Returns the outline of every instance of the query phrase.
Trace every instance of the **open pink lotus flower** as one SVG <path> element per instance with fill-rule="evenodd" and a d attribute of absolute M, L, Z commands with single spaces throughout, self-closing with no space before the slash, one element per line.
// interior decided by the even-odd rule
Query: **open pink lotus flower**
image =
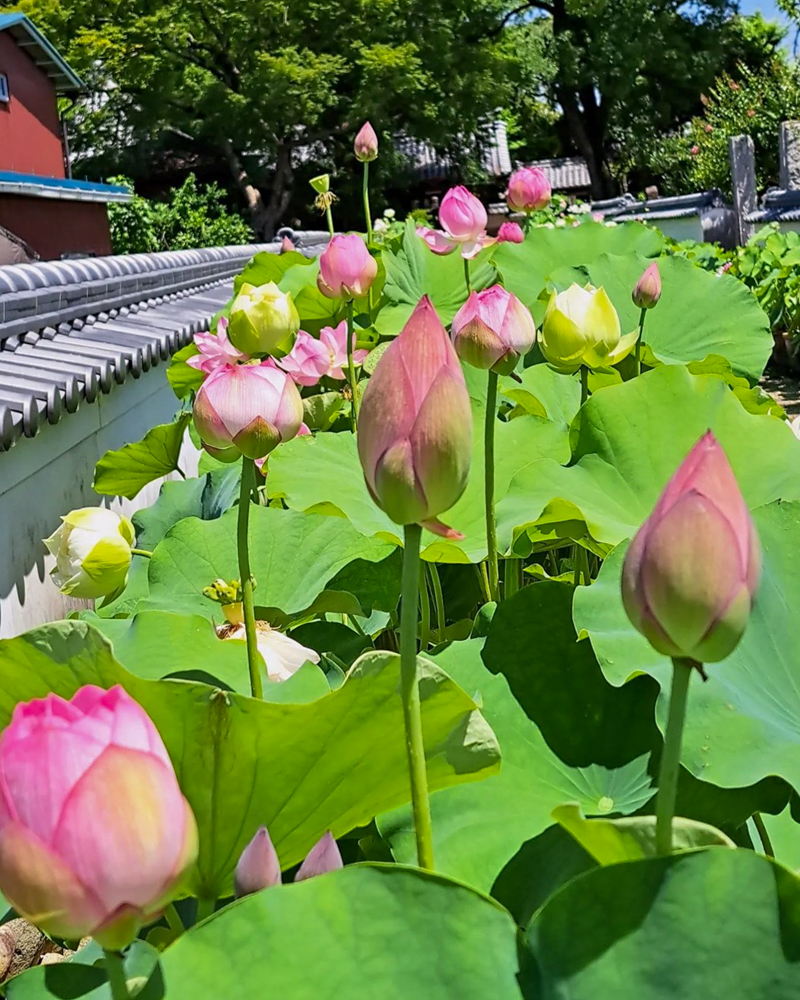
<path fill-rule="evenodd" d="M 200 370 L 206 374 L 210 374 L 220 368 L 248 361 L 250 356 L 239 351 L 229 340 L 227 332 L 228 322 L 225 317 L 219 317 L 216 334 L 209 332 L 200 332 L 193 337 L 195 345 L 200 349 L 200 354 L 188 358 L 186 363 L 190 366 Z"/>
<path fill-rule="evenodd" d="M 477 197 L 464 186 L 458 186 L 449 190 L 442 200 L 439 210 L 439 221 L 443 230 L 435 230 L 425 227 L 418 227 L 416 231 L 433 252 L 442 255 L 449 254 L 458 248 L 463 258 L 472 259 L 484 248 L 497 242 L 494 238 L 488 237 L 486 230 L 488 219 L 486 209 Z"/>
<path fill-rule="evenodd" d="M 53 694 L 42 699 L 16 705 L 11 722 L 0 738 L 0 887 L 17 911 L 49 934 L 73 940 L 92 934 L 104 948 L 118 950 L 129 943 L 142 925 L 156 918 L 170 900 L 197 855 L 198 839 L 194 815 L 182 794 L 161 737 L 144 710 L 119 685 L 107 691 L 95 686 L 83 686 L 69 702 Z"/>
<path fill-rule="evenodd" d="M 669 482 L 651 514 L 639 530 L 625 556 L 622 581 L 622 597 L 629 619 L 657 651 L 667 656 L 687 658 L 701 663 L 721 661 L 735 649 L 747 625 L 760 574 L 761 557 L 758 536 L 726 455 L 710 430 L 700 439 Z"/>
<path fill-rule="evenodd" d="M 263 458 L 279 444 L 296 436 L 303 419 L 303 404 L 294 382 L 270 360 L 261 364 L 246 364 L 220 368 L 208 377 L 198 391 L 193 408 L 194 424 L 204 445 L 221 452 L 234 448 L 250 459 Z"/>
<path fill-rule="evenodd" d="M 399 336 L 387 347 L 367 385 L 359 413 L 357 444 L 367 486 L 375 502 L 398 524 L 419 523 L 446 537 L 461 537 L 437 520 L 439 514 L 452 507 L 464 492 L 469 472 L 472 448 L 472 417 L 468 391 L 456 353 L 428 296 L 422 297 Z"/>
<path fill-rule="evenodd" d="M 339 380 L 346 379 L 347 353 L 347 322 L 343 321 L 336 327 L 325 327 L 321 330 L 319 340 L 304 331 L 299 331 L 292 351 L 279 361 L 280 366 L 287 372 L 298 385 L 307 386 L 315 385 L 324 375 Z M 355 330 L 352 335 L 354 364 L 361 365 L 369 352 L 364 349 L 355 349 L 356 335 Z"/>

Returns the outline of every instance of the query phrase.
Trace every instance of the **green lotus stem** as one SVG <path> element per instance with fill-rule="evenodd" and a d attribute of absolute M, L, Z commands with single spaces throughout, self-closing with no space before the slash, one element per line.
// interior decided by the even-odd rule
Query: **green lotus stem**
<path fill-rule="evenodd" d="M 195 924 L 198 924 L 209 917 L 215 912 L 216 906 L 216 898 L 197 898 Z"/>
<path fill-rule="evenodd" d="M 668 855 L 672 853 L 672 827 L 675 811 L 682 739 L 688 696 L 689 685 L 695 664 L 692 660 L 681 658 L 673 658 L 673 673 L 668 716 L 661 761 L 656 806 L 656 852 L 660 855 Z"/>
<path fill-rule="evenodd" d="M 347 350 L 348 380 L 352 396 L 351 409 L 351 428 L 353 433 L 356 432 L 358 413 L 357 390 L 357 381 L 353 356 L 354 308 L 354 303 L 351 298 L 347 303 Z"/>
<path fill-rule="evenodd" d="M 589 396 L 588 379 L 589 372 L 588 367 L 584 365 L 580 368 L 581 388 L 581 407 L 586 402 Z"/>
<path fill-rule="evenodd" d="M 580 566 L 578 552 L 580 547 L 577 542 L 573 544 L 572 550 L 573 570 L 573 587 L 577 588 L 580 583 Z"/>
<path fill-rule="evenodd" d="M 113 1000 L 130 1000 L 131 995 L 128 989 L 122 954 L 118 951 L 104 950 L 105 966 L 108 980 Z"/>
<path fill-rule="evenodd" d="M 514 595 L 521 587 L 522 560 L 518 559 L 508 559 L 504 561 L 505 571 L 505 582 L 504 594 L 506 600 Z"/>
<path fill-rule="evenodd" d="M 775 855 L 771 840 L 761 813 L 755 812 L 752 817 L 755 826 L 762 844 L 764 855 L 774 859 Z"/>
<path fill-rule="evenodd" d="M 446 618 L 446 614 L 443 593 L 437 567 L 435 563 L 429 562 L 427 566 L 430 577 L 436 609 L 438 638 L 439 643 L 445 642 Z"/>
<path fill-rule="evenodd" d="M 366 227 L 368 243 L 372 244 L 373 236 L 369 195 L 369 161 L 363 161 L 363 200 L 366 223 Z"/>
<path fill-rule="evenodd" d="M 419 583 L 420 625 L 420 651 L 423 652 L 427 650 L 430 644 L 430 626 L 431 612 L 429 594 L 427 588 L 426 574 L 424 565 L 420 564 Z"/>
<path fill-rule="evenodd" d="M 257 646 L 253 590 L 253 582 L 250 567 L 248 535 L 249 531 L 250 495 L 252 485 L 255 481 L 255 465 L 253 460 L 243 456 L 238 515 L 237 540 L 239 570 L 241 583 L 243 610 L 249 671 L 252 696 L 258 699 L 263 699 L 260 657 Z"/>
<path fill-rule="evenodd" d="M 587 586 L 591 584 L 591 574 L 589 565 L 588 552 L 583 546 L 579 545 L 578 548 L 578 560 L 584 584 Z"/>
<path fill-rule="evenodd" d="M 153 557 L 153 552 L 148 550 L 137 548 L 131 548 L 132 555 L 136 555 L 144 557 L 149 559 Z"/>
<path fill-rule="evenodd" d="M 331 208 L 329 202 L 326 206 L 326 216 L 329 234 L 332 239 L 335 234 Z"/>
<path fill-rule="evenodd" d="M 171 930 L 179 934 L 183 933 L 185 929 L 183 922 L 174 904 L 169 902 L 164 912 L 164 916 Z"/>
<path fill-rule="evenodd" d="M 490 599 L 495 602 L 499 600 L 499 577 L 494 499 L 495 460 L 494 455 L 498 374 L 489 369 L 485 419 L 484 452 L 485 516 L 486 523 L 488 579 Z"/>
<path fill-rule="evenodd" d="M 471 293 L 471 283 L 469 262 L 468 258 L 464 257 L 463 262 L 466 286 L 468 295 Z"/>
<path fill-rule="evenodd" d="M 421 529 L 419 525 L 412 524 L 404 526 L 404 548 L 401 615 L 400 657 L 401 665 L 401 696 L 403 708 L 418 866 L 432 871 L 434 865 L 433 856 L 432 829 L 424 747 L 416 659 L 417 617 Z"/>
<path fill-rule="evenodd" d="M 489 586 L 489 580 L 485 561 L 481 561 L 481 563 L 475 567 L 478 577 L 479 584 L 483 597 L 485 603 L 491 603 L 491 596 Z"/>
<path fill-rule="evenodd" d="M 642 308 L 640 312 L 639 325 L 639 336 L 636 342 L 635 349 L 635 374 L 638 376 L 641 372 L 641 348 L 643 345 L 643 332 L 646 315 L 648 310 L 646 308 Z"/>

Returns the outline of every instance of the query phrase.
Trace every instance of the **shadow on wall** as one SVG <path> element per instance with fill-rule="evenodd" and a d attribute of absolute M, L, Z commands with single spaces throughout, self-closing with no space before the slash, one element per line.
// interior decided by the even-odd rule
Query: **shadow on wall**
<path fill-rule="evenodd" d="M 91 488 L 95 464 L 105 451 L 139 440 L 153 425 L 171 421 L 178 404 L 166 381 L 165 368 L 159 367 L 137 380 L 130 380 L 90 404 L 84 403 L 76 413 L 64 417 L 58 424 L 45 426 L 35 438 L 19 440 L 8 453 L 0 453 L 0 638 L 7 638 L 51 620 L 61 619 L 73 610 L 91 606 L 90 602 L 75 600 L 60 594 L 48 575 L 53 563 L 42 541 L 56 529 L 62 514 L 79 507 L 105 505 L 128 514 L 155 501 L 161 484 L 159 480 L 144 488 L 134 501 L 99 497 Z"/>

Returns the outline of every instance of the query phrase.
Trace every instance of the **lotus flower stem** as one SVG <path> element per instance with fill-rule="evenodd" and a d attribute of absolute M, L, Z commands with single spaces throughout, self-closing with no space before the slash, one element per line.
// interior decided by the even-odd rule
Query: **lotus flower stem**
<path fill-rule="evenodd" d="M 427 579 L 424 565 L 421 564 L 419 576 L 420 631 L 420 651 L 423 652 L 427 650 L 430 644 L 431 638 L 430 626 L 431 618 L 430 596 L 427 587 Z"/>
<path fill-rule="evenodd" d="M 691 659 L 673 658 L 673 673 L 668 716 L 661 761 L 656 806 L 656 850 L 659 855 L 668 855 L 672 853 L 672 827 L 675 809 L 682 739 L 689 688 L 692 672 L 696 665 Z"/>
<path fill-rule="evenodd" d="M 770 858 L 775 858 L 774 850 L 765 824 L 761 813 L 755 812 L 752 817 L 755 826 L 762 844 L 763 850 L 765 855 Z"/>
<path fill-rule="evenodd" d="M 443 593 L 441 583 L 436 564 L 430 561 L 427 565 L 434 597 L 437 618 L 438 640 L 441 643 L 445 641 L 446 615 Z"/>
<path fill-rule="evenodd" d="M 369 196 L 369 161 L 365 160 L 363 163 L 363 200 L 366 223 L 366 228 L 368 243 L 371 244 L 373 239 L 372 223 Z"/>
<path fill-rule="evenodd" d="M 325 206 L 326 218 L 330 237 L 333 238 L 335 234 L 330 201 L 328 201 Z"/>
<path fill-rule="evenodd" d="M 401 694 L 404 716 L 418 866 L 432 871 L 434 865 L 433 858 L 432 831 L 416 661 L 417 619 L 421 529 L 417 524 L 404 525 L 404 551 L 402 593 L 400 650 L 401 668 Z"/>
<path fill-rule="evenodd" d="M 357 388 L 357 381 L 354 364 L 353 349 L 354 320 L 353 316 L 354 310 L 354 304 L 352 298 L 347 301 L 347 350 L 348 380 L 352 396 L 351 411 L 351 415 L 352 433 L 356 432 L 358 413 Z"/>
<path fill-rule="evenodd" d="M 636 342 L 635 349 L 635 374 L 637 375 L 641 374 L 641 349 L 643 345 L 643 333 L 645 320 L 648 309 L 643 307 L 640 312 L 639 325 L 639 336 Z"/>
<path fill-rule="evenodd" d="M 143 549 L 135 548 L 131 548 L 131 554 L 141 556 L 147 558 L 152 558 L 153 554 L 151 551 Z"/>
<path fill-rule="evenodd" d="M 490 599 L 495 602 L 499 600 L 499 578 L 494 499 L 495 462 L 494 453 L 498 374 L 489 369 L 485 419 L 484 454 L 485 506 L 488 575 Z"/>
<path fill-rule="evenodd" d="M 173 902 L 169 903 L 164 912 L 164 916 L 170 929 L 178 934 L 182 934 L 185 929 L 183 922 Z"/>
<path fill-rule="evenodd" d="M 464 256 L 463 260 L 465 279 L 466 287 L 468 295 L 470 294 L 472 289 L 471 284 L 469 261 L 469 259 Z"/>
<path fill-rule="evenodd" d="M 475 566 L 476 573 L 477 573 L 479 585 L 483 596 L 484 602 L 489 603 L 491 600 L 491 596 L 489 588 L 489 580 L 485 561 L 481 561 L 481 564 Z"/>
<path fill-rule="evenodd" d="M 250 493 L 255 480 L 255 466 L 253 460 L 244 457 L 242 464 L 242 471 L 238 515 L 237 544 L 248 661 L 252 697 L 259 699 L 263 698 L 260 655 L 258 651 L 254 609 L 253 582 L 250 567 L 248 534 L 251 499 Z"/>
<path fill-rule="evenodd" d="M 113 1000 L 130 1000 L 131 995 L 129 991 L 121 953 L 116 951 L 104 950 L 106 972 Z"/>
<path fill-rule="evenodd" d="M 198 924 L 214 914 L 216 907 L 216 898 L 199 897 L 197 901 L 195 919 L 195 924 Z"/>
<path fill-rule="evenodd" d="M 580 369 L 581 389 L 581 407 L 587 401 L 589 396 L 588 381 L 589 370 L 587 366 L 583 365 Z"/>
<path fill-rule="evenodd" d="M 504 597 L 507 599 L 514 595 L 521 587 L 522 560 L 518 559 L 507 559 L 504 563 L 505 570 L 504 583 Z"/>

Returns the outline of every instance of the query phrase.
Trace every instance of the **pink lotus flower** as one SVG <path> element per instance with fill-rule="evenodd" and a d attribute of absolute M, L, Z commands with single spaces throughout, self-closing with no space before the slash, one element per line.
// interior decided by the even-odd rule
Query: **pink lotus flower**
<path fill-rule="evenodd" d="M 293 381 L 272 362 L 258 364 L 247 364 L 219 369 L 207 378 L 198 391 L 193 408 L 194 424 L 203 443 L 209 448 L 221 451 L 234 447 L 249 459 L 263 458 L 280 443 L 296 436 L 303 419 L 303 403 Z"/>
<path fill-rule="evenodd" d="M 336 328 L 325 327 L 321 330 L 319 341 L 304 331 L 299 332 L 292 351 L 279 361 L 280 366 L 292 377 L 296 384 L 306 386 L 316 385 L 324 375 L 341 381 L 346 378 L 345 369 L 347 365 L 347 321 L 342 321 Z M 370 352 L 364 349 L 355 350 L 356 334 L 354 330 L 353 335 L 353 363 L 359 366 Z"/>
<path fill-rule="evenodd" d="M 334 236 L 320 256 L 319 265 L 318 287 L 326 297 L 350 299 L 365 296 L 377 275 L 377 262 L 370 254 L 362 238 L 356 234 Z"/>
<path fill-rule="evenodd" d="M 690 149 L 690 153 L 693 157 L 698 155 L 700 151 L 700 147 L 699 146 L 695 144 Z"/>
<path fill-rule="evenodd" d="M 216 334 L 209 332 L 202 332 L 195 335 L 193 339 L 201 353 L 187 359 L 187 364 L 209 375 L 220 368 L 248 361 L 250 356 L 239 351 L 229 340 L 227 332 L 228 322 L 225 317 L 219 317 Z"/>
<path fill-rule="evenodd" d="M 461 359 L 476 368 L 493 370 L 501 374 L 510 374 L 514 369 L 520 357 L 528 353 L 535 343 L 536 329 L 531 313 L 515 296 L 498 284 L 480 292 L 472 292 L 452 321 L 451 334 L 456 352 Z"/>
<path fill-rule="evenodd" d="M 282 884 L 282 877 L 279 859 L 266 827 L 261 826 L 241 855 L 235 871 L 235 890 L 237 898 Z M 343 860 L 337 844 L 329 830 L 311 849 L 295 875 L 294 882 L 299 882 L 343 867 Z"/>
<path fill-rule="evenodd" d="M 662 284 L 658 265 L 656 261 L 648 266 L 639 279 L 632 293 L 632 302 L 640 309 L 649 309 L 655 307 L 661 296 Z"/>
<path fill-rule="evenodd" d="M 11 722 L 0 738 L 0 888 L 18 912 L 51 935 L 76 940 L 90 934 L 105 948 L 118 950 L 129 943 L 141 927 L 161 913 L 197 856 L 198 843 L 195 819 L 181 791 L 161 737 L 143 709 L 119 685 L 107 691 L 86 685 L 69 702 L 53 694 L 42 699 L 16 705 Z"/>
<path fill-rule="evenodd" d="M 746 627 L 760 574 L 760 546 L 752 520 L 724 451 L 710 430 L 700 439 L 669 482 L 650 516 L 638 531 L 625 557 L 622 581 L 622 597 L 629 619 L 657 651 L 667 656 L 688 658 L 701 663 L 721 661 L 735 649 Z"/>
<path fill-rule="evenodd" d="M 516 222 L 507 221 L 500 226 L 496 237 L 498 243 L 508 242 L 520 244 L 524 242 L 524 233 L 521 227 Z"/>
<path fill-rule="evenodd" d="M 428 296 L 421 299 L 399 336 L 387 347 L 367 385 L 359 413 L 357 441 L 359 455 L 368 489 L 376 503 L 398 524 L 420 523 L 432 530 L 450 537 L 461 537 L 435 519 L 453 505 L 463 493 L 468 478 L 472 447 L 472 417 L 468 392 L 456 353 Z"/>
<path fill-rule="evenodd" d="M 497 241 L 487 236 L 486 229 L 488 218 L 486 210 L 480 200 L 464 186 L 458 186 L 449 190 L 442 200 L 439 211 L 439 221 L 444 231 L 433 230 L 426 227 L 418 227 L 416 231 L 433 252 L 442 255 L 449 254 L 458 248 L 463 258 L 471 259 L 486 247 Z"/>
<path fill-rule="evenodd" d="M 507 204 L 512 211 L 530 213 L 545 207 L 549 203 L 551 196 L 551 189 L 549 181 L 546 175 L 541 169 L 533 167 L 524 167 L 515 171 L 510 177 L 507 195 Z"/>
<path fill-rule="evenodd" d="M 378 154 L 378 138 L 371 124 L 367 121 L 362 126 L 357 135 L 354 142 L 354 150 L 357 159 L 362 162 L 369 162 L 375 160 Z"/>

